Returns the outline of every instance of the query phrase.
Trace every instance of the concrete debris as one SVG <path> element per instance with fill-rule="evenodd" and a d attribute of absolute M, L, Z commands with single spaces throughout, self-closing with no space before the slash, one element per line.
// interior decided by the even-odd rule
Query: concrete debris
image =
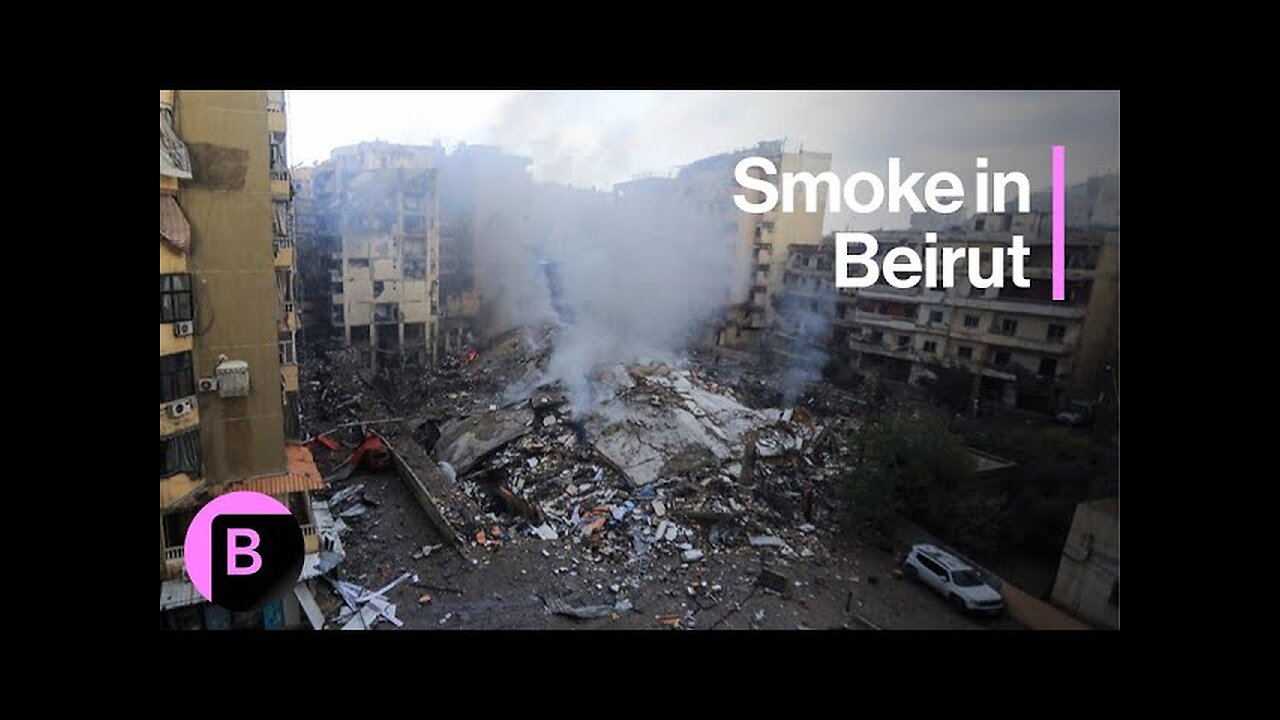
<path fill-rule="evenodd" d="M 785 576 L 775 571 L 768 569 L 763 569 L 757 579 L 758 584 L 767 589 L 784 595 L 788 590 L 788 581 Z"/>
<path fill-rule="evenodd" d="M 701 550 L 693 549 L 683 551 L 682 558 L 685 562 L 693 562 L 703 559 L 703 553 Z"/>
<path fill-rule="evenodd" d="M 363 504 L 357 504 L 340 513 L 340 517 L 347 518 L 354 518 L 363 515 L 368 511 L 368 507 Z"/>
<path fill-rule="evenodd" d="M 451 464 L 445 461 L 441 461 L 437 464 L 441 471 L 450 483 L 453 483 L 457 481 L 457 476 L 456 472 Z"/>
<path fill-rule="evenodd" d="M 552 613 L 579 619 L 592 619 L 609 617 L 618 611 L 615 605 L 594 605 L 573 607 L 556 598 L 544 600 L 547 610 Z"/>
<path fill-rule="evenodd" d="M 545 540 L 558 540 L 558 535 L 554 529 L 547 523 L 545 523 L 532 529 L 533 534 Z"/>
<path fill-rule="evenodd" d="M 750 544 L 755 547 L 786 547 L 786 543 L 782 539 L 775 536 L 756 535 L 749 538 Z"/>

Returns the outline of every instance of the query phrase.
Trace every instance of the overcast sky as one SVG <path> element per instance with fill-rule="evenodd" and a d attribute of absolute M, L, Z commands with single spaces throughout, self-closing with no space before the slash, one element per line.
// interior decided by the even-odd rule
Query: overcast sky
<path fill-rule="evenodd" d="M 971 198 L 975 156 L 990 157 L 990 169 L 1026 171 L 1036 189 L 1049 186 L 1050 145 L 1066 145 L 1068 183 L 1080 182 L 1092 175 L 1119 170 L 1119 92 L 1069 91 L 833 91 L 294 91 L 289 94 L 289 151 L 294 165 L 327 159 L 331 148 L 371 139 L 426 145 L 439 138 L 448 148 L 460 142 L 495 144 L 532 158 L 534 179 L 601 188 L 645 174 L 665 174 L 698 158 L 753 145 L 760 140 L 785 138 L 807 150 L 832 153 L 832 169 L 843 178 L 858 170 L 869 170 L 886 179 L 888 157 L 902 157 L 904 171 L 952 171 L 959 174 Z M 880 214 L 859 217 L 848 213 L 828 216 L 827 230 L 905 225 L 906 219 Z"/>

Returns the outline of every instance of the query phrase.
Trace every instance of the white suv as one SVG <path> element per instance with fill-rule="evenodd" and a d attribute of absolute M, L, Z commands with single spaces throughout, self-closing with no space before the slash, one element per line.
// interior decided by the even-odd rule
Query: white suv
<path fill-rule="evenodd" d="M 931 544 L 916 544 L 908 552 L 905 562 L 907 572 L 944 596 L 961 610 L 996 615 L 1003 611 L 1004 604 L 1001 594 L 986 583 L 977 571 L 949 553 Z"/>

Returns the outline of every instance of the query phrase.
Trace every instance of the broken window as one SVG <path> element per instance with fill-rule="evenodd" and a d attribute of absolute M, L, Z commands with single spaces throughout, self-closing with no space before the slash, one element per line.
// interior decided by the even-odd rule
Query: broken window
<path fill-rule="evenodd" d="M 957 351 L 957 355 L 959 358 L 966 359 L 972 358 L 973 352 L 973 346 L 962 346 L 964 345 L 958 347 Z"/>
<path fill-rule="evenodd" d="M 1009 364 L 1011 357 L 1011 351 L 1003 350 L 995 352 L 993 363 L 998 366 Z"/>
<path fill-rule="evenodd" d="M 1117 579 L 1113 584 L 1108 600 L 1108 604 L 1118 607 L 1119 603 L 1119 583 Z"/>
<path fill-rule="evenodd" d="M 381 295 L 385 288 L 385 281 L 379 280 L 374 280 L 373 283 L 373 292 L 375 296 Z"/>
<path fill-rule="evenodd" d="M 425 258 L 418 258 L 406 256 L 403 261 L 403 277 L 410 279 L 425 280 L 427 275 L 427 263 Z"/>
<path fill-rule="evenodd" d="M 374 307 L 374 323 L 394 323 L 399 322 L 400 317 L 398 303 L 376 303 Z"/>
<path fill-rule="evenodd" d="M 966 315 L 964 318 L 964 326 L 967 328 L 973 328 L 978 327 L 980 318 L 976 315 Z"/>
<path fill-rule="evenodd" d="M 897 343 L 898 347 L 903 348 L 907 347 L 910 343 L 911 337 L 907 335 L 899 335 L 897 339 Z"/>
<path fill-rule="evenodd" d="M 1052 377 L 1056 372 L 1057 360 L 1053 358 L 1042 358 L 1039 365 L 1039 375 L 1043 376 Z"/>
<path fill-rule="evenodd" d="M 424 339 L 425 331 L 425 323 L 409 323 L 404 325 L 404 337 L 406 341 L 414 341 L 415 343 Z"/>
<path fill-rule="evenodd" d="M 1006 318 L 1002 320 L 999 332 L 1003 335 L 1008 336 L 1014 336 L 1016 333 L 1018 322 L 1013 319 Z"/>
<path fill-rule="evenodd" d="M 187 473 L 191 475 L 200 475 L 200 454 L 199 433 L 197 429 L 189 432 L 160 440 L 160 475 L 161 479 L 180 473 Z"/>
<path fill-rule="evenodd" d="M 192 353 L 188 351 L 174 354 L 160 356 L 160 403 L 162 404 L 190 396 L 195 394 L 195 386 L 192 365 Z"/>
<path fill-rule="evenodd" d="M 368 343 L 370 338 L 370 327 L 367 325 L 351 326 L 351 337 L 353 343 Z"/>
<path fill-rule="evenodd" d="M 1066 328 L 1064 325 L 1054 324 L 1048 325 L 1047 340 L 1048 342 L 1059 343 L 1063 342 L 1065 337 Z"/>
<path fill-rule="evenodd" d="M 160 274 L 160 324 L 175 322 L 193 320 L 192 279 L 190 274 Z"/>
<path fill-rule="evenodd" d="M 932 353 L 936 352 L 937 346 L 936 341 L 924 341 L 922 350 L 927 353 Z"/>
<path fill-rule="evenodd" d="M 943 313 L 940 311 L 930 311 L 929 318 L 929 323 L 941 323 L 943 320 Z"/>

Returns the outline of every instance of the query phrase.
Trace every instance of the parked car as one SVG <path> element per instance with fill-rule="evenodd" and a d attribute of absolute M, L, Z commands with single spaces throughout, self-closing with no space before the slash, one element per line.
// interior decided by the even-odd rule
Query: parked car
<path fill-rule="evenodd" d="M 975 569 L 948 552 L 931 544 L 918 544 L 911 547 L 905 559 L 906 572 L 941 594 L 962 611 L 992 615 L 999 615 L 1004 609 L 1003 596 L 989 585 Z"/>
<path fill-rule="evenodd" d="M 1091 424 L 1093 420 L 1093 408 L 1091 404 L 1078 402 L 1072 402 L 1055 415 L 1055 420 L 1059 423 L 1071 427 L 1082 427 Z"/>

